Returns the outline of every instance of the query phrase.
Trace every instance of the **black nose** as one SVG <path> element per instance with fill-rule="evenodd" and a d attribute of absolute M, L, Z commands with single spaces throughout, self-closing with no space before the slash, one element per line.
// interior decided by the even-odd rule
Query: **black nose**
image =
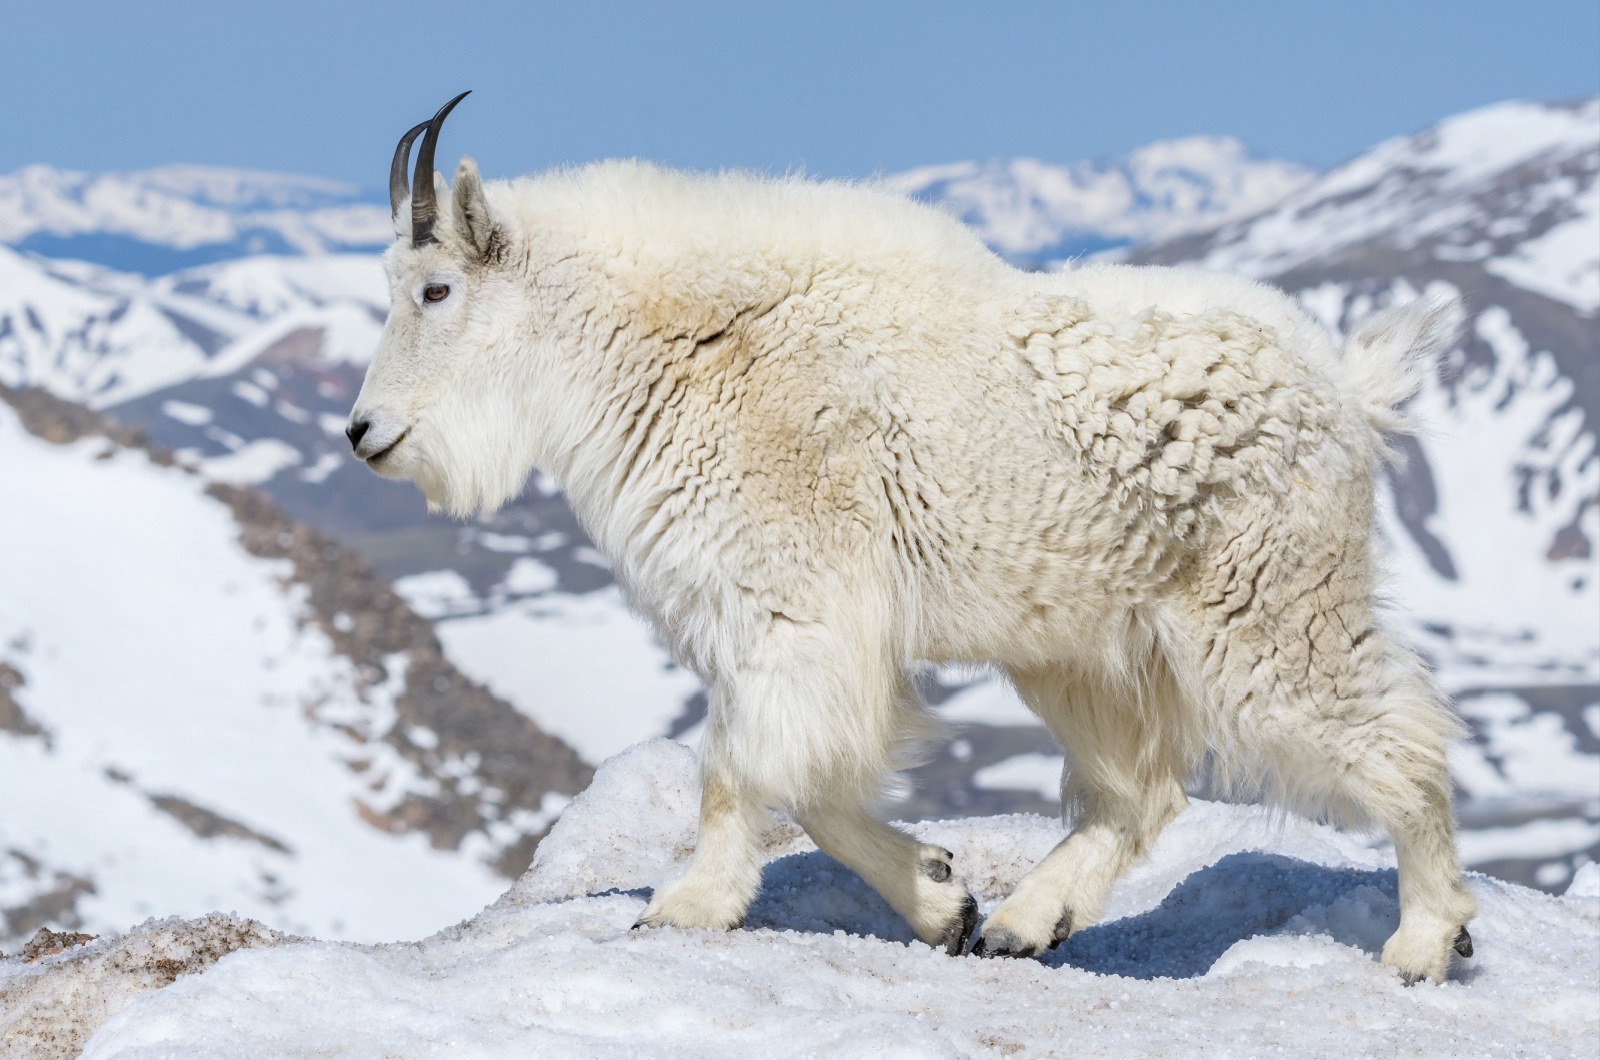
<path fill-rule="evenodd" d="M 360 443 L 370 426 L 370 422 L 364 419 L 353 422 L 346 430 L 346 435 L 350 442 L 353 451 L 358 449 Z"/>

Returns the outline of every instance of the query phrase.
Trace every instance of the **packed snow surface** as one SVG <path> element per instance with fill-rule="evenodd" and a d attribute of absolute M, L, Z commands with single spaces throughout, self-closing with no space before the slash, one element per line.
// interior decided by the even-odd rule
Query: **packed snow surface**
<path fill-rule="evenodd" d="M 1482 911 L 1471 927 L 1479 956 L 1457 966 L 1448 984 L 1407 987 L 1375 957 L 1397 920 L 1393 863 L 1357 838 L 1243 807 L 1196 802 L 1117 886 L 1105 918 L 1039 961 L 953 958 L 910 939 L 907 926 L 851 873 L 817 852 L 791 824 L 773 821 L 762 891 L 741 931 L 630 930 L 649 892 L 682 870 L 690 853 L 698 800 L 694 756 L 680 745 L 655 740 L 608 762 L 543 843 L 533 867 L 501 900 L 468 922 L 417 943 L 377 946 L 268 940 L 138 998 L 102 1024 L 83 1052 L 87 1058 L 472 1056 L 1067 1056 L 1596 1055 L 1600 1047 L 1600 908 L 1590 870 L 1560 899 L 1477 875 L 1470 879 Z M 987 911 L 1062 835 L 1057 822 L 1029 815 L 916 824 L 917 835 L 955 850 L 955 865 Z M 51 984 L 100 1018 L 120 985 L 82 979 L 96 949 L 138 943 L 141 931 L 172 931 L 155 923 L 119 942 L 109 940 L 30 966 L 0 964 L 0 991 Z"/>

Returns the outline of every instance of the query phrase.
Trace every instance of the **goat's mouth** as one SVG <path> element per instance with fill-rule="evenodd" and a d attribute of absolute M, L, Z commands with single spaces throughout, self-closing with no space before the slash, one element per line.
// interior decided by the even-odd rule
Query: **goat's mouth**
<path fill-rule="evenodd" d="M 399 435 L 383 449 L 364 458 L 365 463 L 370 467 L 375 467 L 394 451 L 409 435 L 409 427 Z"/>

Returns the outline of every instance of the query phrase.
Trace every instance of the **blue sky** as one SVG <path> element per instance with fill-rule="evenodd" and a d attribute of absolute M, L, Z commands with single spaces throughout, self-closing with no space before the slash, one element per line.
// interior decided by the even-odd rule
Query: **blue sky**
<path fill-rule="evenodd" d="M 0 85 L 8 110 L 0 172 L 33 162 L 83 169 L 134 168 L 169 162 L 193 162 L 324 174 L 379 189 L 397 135 L 463 87 L 476 92 L 456 113 L 441 149 L 441 169 L 460 153 L 473 153 L 488 174 L 502 176 L 558 163 L 629 154 L 701 169 L 734 166 L 856 176 L 955 159 L 1028 155 L 1058 162 L 1115 154 L 1156 139 L 1198 133 L 1237 135 L 1255 152 L 1324 166 L 1458 111 L 1509 97 L 1567 98 L 1600 92 L 1600 5 L 1593 0 L 1428 3 L 1190 2 L 792 3 L 489 3 L 393 0 L 383 3 L 75 2 L 9 4 L 0 36 Z"/>

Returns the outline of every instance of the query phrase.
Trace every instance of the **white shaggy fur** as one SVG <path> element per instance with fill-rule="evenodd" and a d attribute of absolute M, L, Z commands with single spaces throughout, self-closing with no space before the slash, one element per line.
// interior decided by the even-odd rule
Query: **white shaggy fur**
<path fill-rule="evenodd" d="M 1355 333 L 1342 357 L 1290 297 L 1242 278 L 1176 269 L 1088 267 L 1053 275 L 1023 274 L 995 258 L 962 225 L 932 209 L 868 187 L 733 175 L 697 176 L 620 162 L 485 187 L 464 160 L 433 246 L 413 249 L 405 231 L 386 257 L 395 306 L 352 418 L 370 425 L 357 450 L 381 474 L 415 480 L 433 505 L 462 515 L 503 504 L 538 466 L 554 475 L 631 598 L 682 662 L 711 684 L 701 839 L 692 869 L 651 901 L 645 923 L 736 926 L 759 886 L 763 807 L 779 806 L 878 889 L 927 941 L 961 949 L 973 912 L 948 855 L 874 820 L 864 808 L 932 726 L 906 674 L 917 659 L 997 666 L 1069 751 L 1061 789 L 1073 831 L 984 923 L 980 951 L 1026 956 L 1093 922 L 1115 878 L 1186 804 L 1181 783 L 1208 759 L 1224 781 L 1302 811 L 1385 827 L 1397 845 L 1403 918 L 1383 957 L 1409 978 L 1445 976 L 1453 940 L 1474 911 L 1454 851 L 1445 750 L 1459 728 L 1424 670 L 1380 620 L 1372 551 L 1374 471 L 1421 360 L 1451 338 L 1452 307 L 1433 303 L 1387 312 Z"/>

